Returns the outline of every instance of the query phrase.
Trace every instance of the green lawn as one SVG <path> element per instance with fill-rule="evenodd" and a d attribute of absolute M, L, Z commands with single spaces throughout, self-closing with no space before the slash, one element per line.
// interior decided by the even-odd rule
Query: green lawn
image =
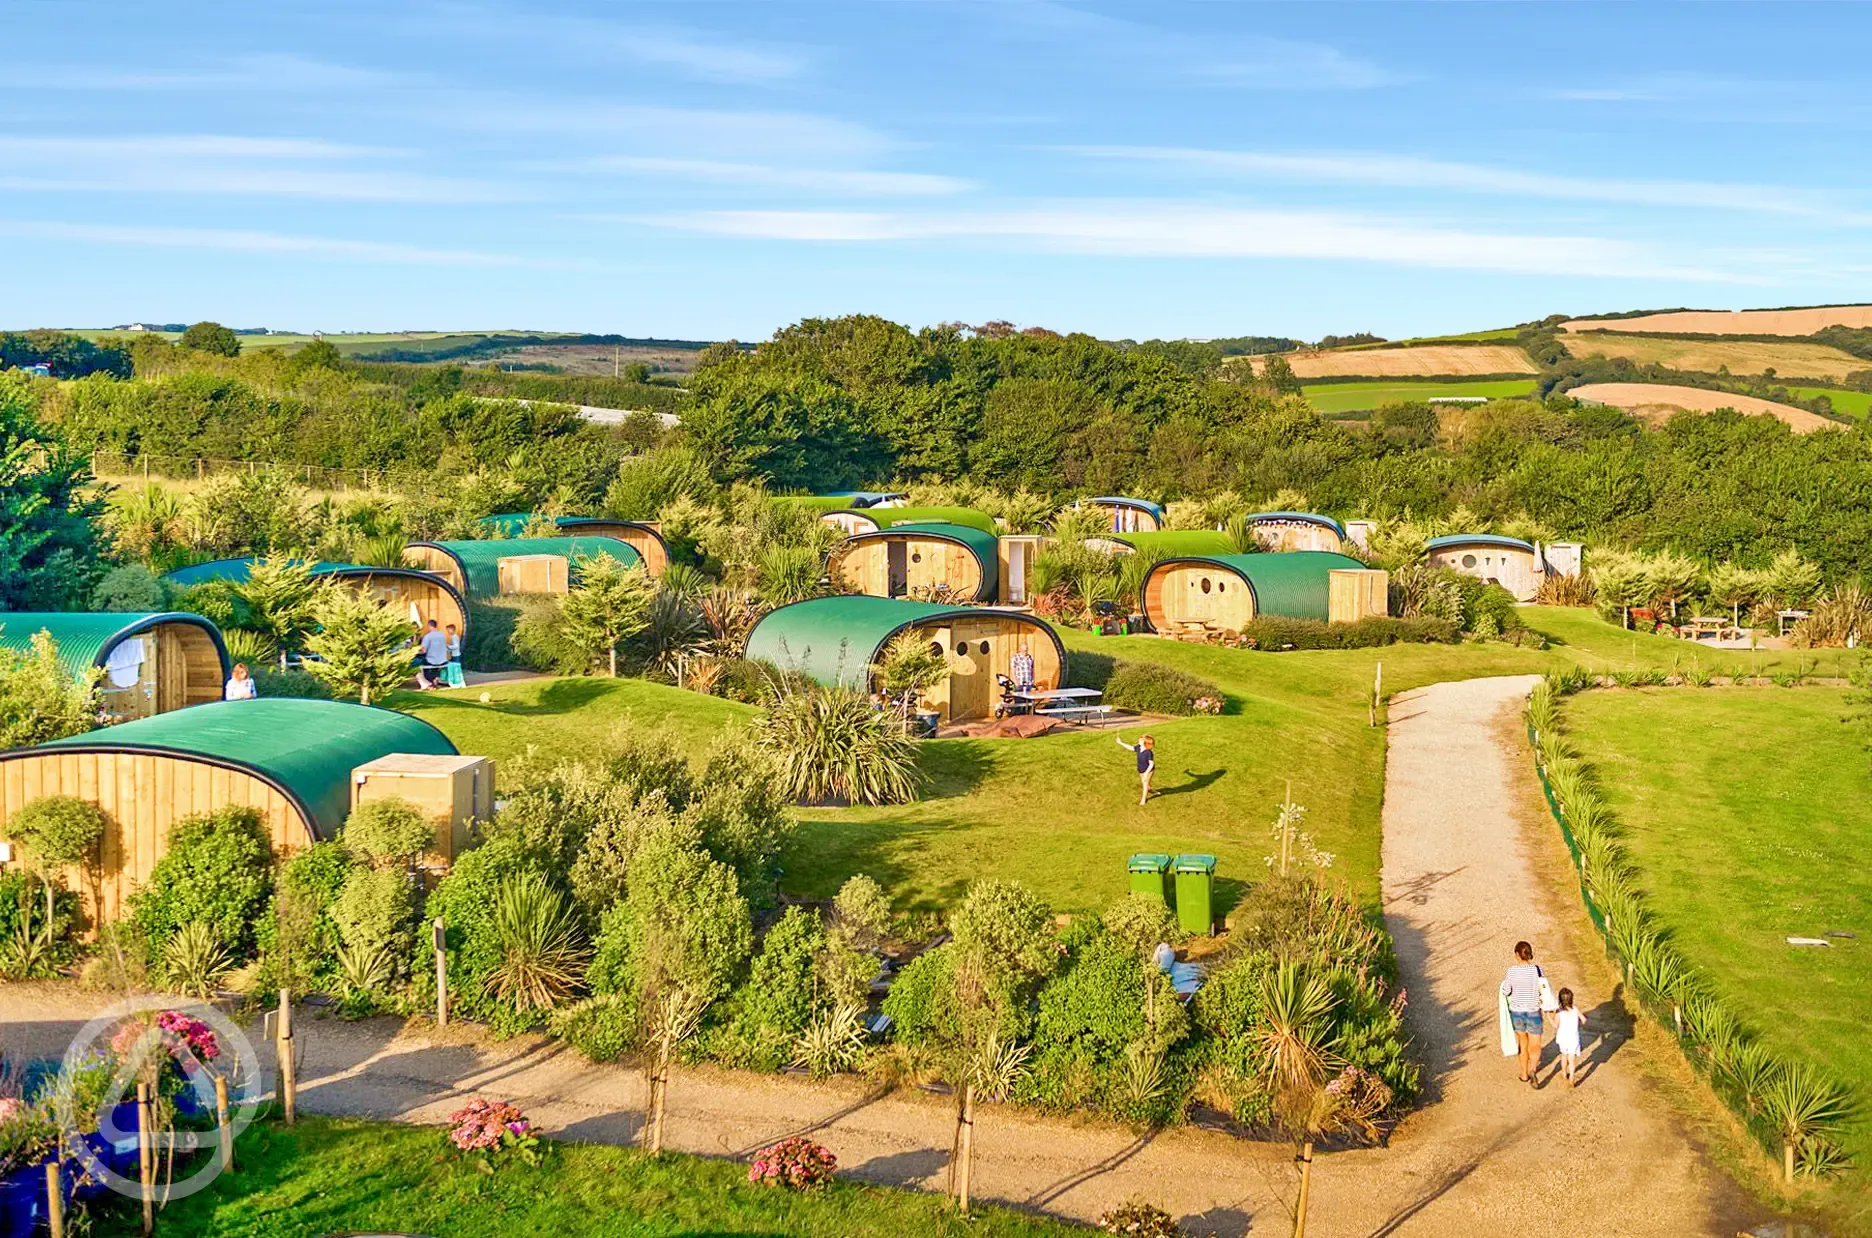
<path fill-rule="evenodd" d="M 308 1238 L 336 1233 L 405 1232 L 463 1238 L 509 1238 L 517 1234 L 614 1236 L 618 1238 L 759 1236 L 763 1238 L 894 1238 L 898 1235 L 982 1235 L 1003 1238 L 1058 1238 L 1090 1231 L 1063 1221 L 994 1208 L 979 1209 L 964 1222 L 942 1196 L 840 1181 L 810 1194 L 748 1184 L 743 1163 L 684 1156 L 650 1157 L 634 1149 L 585 1144 L 553 1144 L 539 1168 L 513 1163 L 488 1176 L 458 1158 L 439 1128 L 313 1117 L 290 1129 L 267 1122 L 250 1127 L 237 1145 L 237 1169 L 200 1193 L 175 1202 L 158 1213 L 157 1233 L 167 1238 Z M 97 1232 L 115 1236 L 140 1232 L 140 1216 L 125 1202 L 105 1217 Z"/>
<path fill-rule="evenodd" d="M 1195 646 L 1148 637 L 1098 637 L 1062 628 L 1070 653 L 1112 655 L 1171 664 L 1218 683 L 1228 696 L 1226 715 L 1156 723 L 1159 798 L 1140 809 L 1133 762 L 1107 732 L 1073 732 L 1030 741 L 948 739 L 923 745 L 929 792 L 921 802 L 895 807 L 804 810 L 800 839 L 784 861 L 786 890 L 802 896 L 829 897 L 854 872 L 872 874 L 904 908 L 937 909 L 953 904 L 972 879 L 990 874 L 1018 878 L 1067 912 L 1099 910 L 1124 892 L 1126 857 L 1138 851 L 1214 853 L 1225 909 L 1245 881 L 1264 871 L 1269 826 L 1290 779 L 1296 801 L 1309 808 L 1308 830 L 1338 858 L 1334 873 L 1376 903 L 1384 752 L 1382 731 L 1368 727 L 1366 701 L 1380 661 L 1387 693 L 1450 679 L 1544 671 L 1579 664 L 1601 671 L 1697 664 L 1716 672 L 1747 663 L 1749 654 L 1714 654 L 1674 639 L 1623 632 L 1584 610 L 1530 606 L 1525 618 L 1557 642 L 1543 653 L 1499 644 L 1395 646 L 1371 650 L 1265 653 Z M 752 717 L 752 708 L 636 680 L 565 679 L 494 685 L 483 705 L 477 689 L 397 696 L 392 703 L 442 727 L 463 751 L 508 760 L 532 747 L 548 758 L 578 755 L 620 725 L 654 728 L 697 757 L 721 730 Z M 1760 673 L 1794 667 L 1794 653 L 1761 653 Z"/>
<path fill-rule="evenodd" d="M 1303 384 L 1302 392 L 1320 414 L 1329 415 L 1374 409 L 1390 404 L 1431 400 L 1435 397 L 1472 397 L 1505 398 L 1531 395 L 1535 389 L 1535 379 L 1518 380 L 1422 382 L 1390 380 L 1362 382 Z"/>
<path fill-rule="evenodd" d="M 1790 387 L 1788 391 L 1801 398 L 1809 399 L 1819 396 L 1828 396 L 1836 413 L 1862 418 L 1872 416 L 1872 393 L 1822 387 Z"/>
<path fill-rule="evenodd" d="M 1872 1076 L 1872 841 L 1872 776 L 1857 728 L 1841 722 L 1846 706 L 1843 688 L 1594 691 L 1567 702 L 1568 735 L 1594 769 L 1622 824 L 1630 854 L 1642 873 L 1652 908 L 1685 956 L 1766 1040 L 1787 1054 L 1806 1055 L 1842 1080 L 1872 1081 Z M 1786 936 L 1817 937 L 1832 929 L 1857 933 L 1826 948 L 1790 947 Z M 1872 1156 L 1872 1119 L 1853 1129 L 1848 1140 L 1863 1166 Z"/>

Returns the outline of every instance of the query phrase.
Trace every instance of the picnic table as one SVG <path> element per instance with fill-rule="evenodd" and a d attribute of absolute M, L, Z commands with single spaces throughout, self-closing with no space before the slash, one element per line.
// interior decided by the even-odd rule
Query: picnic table
<path fill-rule="evenodd" d="M 1727 619 L 1722 617 L 1698 616 L 1690 618 L 1684 623 L 1689 639 L 1700 641 L 1706 639 L 1721 639 L 1731 625 Z"/>
<path fill-rule="evenodd" d="M 1044 690 L 1034 689 L 1018 690 L 1009 694 L 1011 701 L 1032 713 L 1072 721 L 1081 721 L 1109 714 L 1112 708 L 1101 703 L 1102 691 L 1089 688 L 1061 688 Z"/>

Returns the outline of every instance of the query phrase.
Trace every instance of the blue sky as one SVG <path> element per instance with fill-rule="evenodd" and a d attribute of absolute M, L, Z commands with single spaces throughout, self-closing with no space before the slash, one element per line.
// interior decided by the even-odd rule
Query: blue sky
<path fill-rule="evenodd" d="M 1000 319 L 1115 337 L 1442 333 L 1544 316 L 1654 306 L 1762 306 L 1872 300 L 1871 102 L 1862 71 L 1872 12 L 1854 5 L 1619 5 L 864 3 L 162 5 L 12 0 L 0 71 L 0 326 L 96 326 L 142 318 L 329 330 L 529 328 L 755 340 L 802 316 L 872 311 L 912 324 Z"/>

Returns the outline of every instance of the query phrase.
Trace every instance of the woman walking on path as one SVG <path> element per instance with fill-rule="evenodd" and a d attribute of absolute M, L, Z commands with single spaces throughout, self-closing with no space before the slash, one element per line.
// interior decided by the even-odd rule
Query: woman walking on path
<path fill-rule="evenodd" d="M 1519 1081 L 1539 1086 L 1536 1078 L 1544 1028 L 1543 1001 L 1546 980 L 1540 967 L 1533 962 L 1533 949 L 1528 941 L 1519 941 L 1514 948 L 1516 962 L 1509 967 L 1500 988 L 1500 994 L 1506 998 L 1510 1022 L 1516 1045 L 1520 1070 Z"/>
<path fill-rule="evenodd" d="M 1120 735 L 1116 740 L 1119 746 L 1133 752 L 1136 756 L 1136 766 L 1141 782 L 1140 806 L 1145 805 L 1151 792 L 1151 785 L 1154 768 L 1154 737 L 1145 734 L 1136 745 L 1127 744 Z"/>

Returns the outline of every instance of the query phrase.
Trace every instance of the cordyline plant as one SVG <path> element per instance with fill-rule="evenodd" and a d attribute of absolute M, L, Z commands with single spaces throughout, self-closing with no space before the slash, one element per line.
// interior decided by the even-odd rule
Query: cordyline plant
<path fill-rule="evenodd" d="M 777 759 L 780 786 L 789 797 L 804 804 L 838 803 L 876 805 L 910 802 L 918 797 L 922 781 L 916 758 L 916 745 L 888 715 L 872 708 L 868 698 L 851 688 L 810 686 L 790 691 L 775 687 L 773 700 L 756 725 L 757 742 Z"/>

